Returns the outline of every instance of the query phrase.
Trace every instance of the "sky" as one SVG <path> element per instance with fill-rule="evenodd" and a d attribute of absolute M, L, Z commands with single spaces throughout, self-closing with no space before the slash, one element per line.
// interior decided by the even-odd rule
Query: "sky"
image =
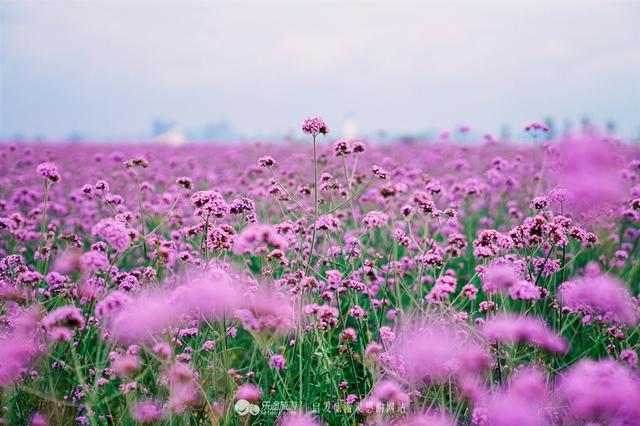
<path fill-rule="evenodd" d="M 520 130 L 525 124 L 549 116 L 576 121 L 586 114 L 598 123 L 614 119 L 622 136 L 638 135 L 640 125 L 640 2 L 379 2 L 250 2 L 128 1 L 42 2 L 0 0 L 0 139 L 13 137 L 61 139 L 75 132 L 93 139 L 130 139 L 147 137 L 154 119 L 171 120 L 182 130 L 202 129 L 207 123 L 225 121 L 245 138 L 259 138 L 299 131 L 300 122 L 308 115 L 322 115 L 338 137 L 347 126 L 356 137 L 383 131 L 400 134 L 447 130 L 464 123 L 476 131 L 497 133 L 504 123 Z"/>

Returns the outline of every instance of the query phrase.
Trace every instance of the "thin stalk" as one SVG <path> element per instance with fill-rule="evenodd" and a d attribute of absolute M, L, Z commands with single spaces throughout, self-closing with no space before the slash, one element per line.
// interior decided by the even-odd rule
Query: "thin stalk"
<path fill-rule="evenodd" d="M 312 261 L 313 253 L 315 247 L 316 233 L 316 223 L 318 216 L 318 166 L 317 157 L 316 134 L 313 137 L 313 151 L 314 173 L 314 216 L 313 225 L 311 246 L 307 263 L 307 267 L 305 273 L 307 273 Z"/>

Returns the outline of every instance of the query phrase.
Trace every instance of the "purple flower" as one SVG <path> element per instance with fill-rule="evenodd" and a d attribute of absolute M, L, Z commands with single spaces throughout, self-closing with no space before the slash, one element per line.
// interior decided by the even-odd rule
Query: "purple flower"
<path fill-rule="evenodd" d="M 507 290 L 516 284 L 520 279 L 519 275 L 512 266 L 504 264 L 494 264 L 489 266 L 483 275 L 483 283 L 482 288 L 485 293 L 492 293 Z"/>
<path fill-rule="evenodd" d="M 340 226 L 341 226 L 341 222 L 334 215 L 330 214 L 324 214 L 317 218 L 315 226 L 317 230 L 333 231 L 333 232 L 337 231 Z"/>
<path fill-rule="evenodd" d="M 368 230 L 371 230 L 380 227 L 384 226 L 389 220 L 389 216 L 379 211 L 370 211 L 364 216 L 363 221 Z"/>
<path fill-rule="evenodd" d="M 622 282 L 613 276 L 605 275 L 589 276 L 562 284 L 560 291 L 560 298 L 564 306 L 570 310 L 581 311 L 587 314 L 600 315 L 604 321 L 616 322 L 630 326 L 636 324 L 638 320 L 638 308 L 634 304 L 629 293 Z"/>
<path fill-rule="evenodd" d="M 14 326 L 11 333 L 0 335 L 0 387 L 7 387 L 11 385 L 25 373 L 27 367 L 39 352 L 37 331 L 38 327 L 35 310 L 31 310 L 20 314 L 14 319 Z"/>
<path fill-rule="evenodd" d="M 82 329 L 85 323 L 81 310 L 74 306 L 69 305 L 55 309 L 43 318 L 41 322 L 49 337 L 54 340 L 70 340 L 73 335 L 73 329 L 77 328 Z"/>
<path fill-rule="evenodd" d="M 541 288 L 526 280 L 519 280 L 517 283 L 508 289 L 510 295 L 512 299 L 517 300 L 536 300 L 540 299 L 541 295 Z"/>
<path fill-rule="evenodd" d="M 547 387 L 544 375 L 536 370 L 527 368 L 516 372 L 510 381 L 509 385 L 504 387 L 493 394 L 482 397 L 474 412 L 474 424 L 479 425 L 502 426 L 541 426 L 552 424 L 550 416 L 551 410 L 551 395 Z"/>
<path fill-rule="evenodd" d="M 386 402 L 391 402 L 400 406 L 407 406 L 409 403 L 409 395 L 403 391 L 398 383 L 392 380 L 383 380 L 375 385 L 372 391 L 373 395 L 381 401 Z"/>
<path fill-rule="evenodd" d="M 278 419 L 278 426 L 322 426 L 322 423 L 317 420 L 310 414 L 306 414 L 300 412 L 296 413 L 291 413 L 285 414 Z"/>
<path fill-rule="evenodd" d="M 350 147 L 348 141 L 344 140 L 336 140 L 333 147 L 334 155 L 335 157 L 339 157 L 348 155 L 352 152 Z"/>
<path fill-rule="evenodd" d="M 29 426 L 48 426 L 49 424 L 47 417 L 43 414 L 37 412 L 32 415 L 30 419 Z"/>
<path fill-rule="evenodd" d="M 281 235 L 277 231 L 273 226 L 264 224 L 252 224 L 245 228 L 237 237 L 233 250 L 237 254 L 257 254 L 276 249 L 286 251 L 289 246 L 288 241 Z"/>
<path fill-rule="evenodd" d="M 466 354 L 472 352 L 483 351 L 475 341 L 465 335 L 462 330 L 446 323 L 431 323 L 427 320 L 426 324 L 416 323 L 400 331 L 397 342 L 389 354 L 389 361 L 386 366 L 389 371 L 403 379 L 417 384 L 421 383 L 430 384 L 441 383 L 461 373 L 469 373 L 468 368 L 474 363 L 464 361 Z M 482 364 L 477 364 L 478 369 Z"/>
<path fill-rule="evenodd" d="M 325 135 L 329 133 L 329 129 L 327 125 L 324 120 L 320 117 L 316 116 L 317 117 L 309 117 L 304 120 L 302 127 L 303 132 L 307 134 L 311 135 L 315 137 L 319 134 Z"/>
<path fill-rule="evenodd" d="M 56 182 L 60 180 L 60 176 L 57 169 L 56 165 L 52 163 L 45 162 L 38 165 L 36 170 L 39 175 L 45 179 L 51 182 Z"/>
<path fill-rule="evenodd" d="M 163 420 L 165 416 L 162 404 L 154 400 L 139 400 L 134 403 L 131 409 L 131 416 L 136 421 L 145 424 L 157 422 Z"/>
<path fill-rule="evenodd" d="M 626 362 L 629 366 L 633 367 L 637 366 L 638 362 L 638 354 L 632 349 L 624 349 L 620 354 L 620 359 Z"/>
<path fill-rule="evenodd" d="M 373 175 L 382 180 L 387 180 L 391 178 L 391 174 L 387 171 L 383 169 L 379 166 L 377 165 L 373 165 L 372 168 Z"/>
<path fill-rule="evenodd" d="M 253 384 L 244 384 L 239 386 L 236 392 L 236 399 L 243 399 L 251 402 L 255 402 L 259 401 L 262 397 L 263 393 L 261 388 Z"/>
<path fill-rule="evenodd" d="M 565 352 L 567 349 L 567 344 L 564 338 L 558 335 L 548 328 L 543 322 L 536 318 L 527 316 L 521 316 L 509 314 L 501 314 L 493 317 L 485 323 L 482 330 L 485 336 L 495 341 L 511 343 L 526 342 L 552 352 Z"/>
<path fill-rule="evenodd" d="M 229 211 L 229 207 L 224 198 L 219 192 L 212 190 L 206 191 L 199 191 L 193 194 L 191 198 L 191 203 L 196 209 L 196 215 L 201 216 L 204 218 L 223 218 Z"/>
<path fill-rule="evenodd" d="M 109 265 L 109 261 L 106 255 L 100 252 L 94 250 L 90 250 L 82 255 L 80 259 L 81 264 L 84 271 L 93 272 L 104 271 L 108 269 Z"/>
<path fill-rule="evenodd" d="M 128 248 L 131 242 L 131 237 L 129 231 L 123 223 L 110 218 L 102 220 L 92 227 L 92 234 L 100 237 L 107 241 L 116 251 L 121 252 Z"/>
<path fill-rule="evenodd" d="M 273 355 L 272 355 L 269 361 L 269 367 L 272 369 L 285 369 L 286 367 L 285 359 L 282 355 L 277 354 Z"/>
<path fill-rule="evenodd" d="M 271 167 L 275 165 L 276 163 L 274 159 L 270 156 L 263 156 L 258 159 L 258 165 L 261 167 Z"/>
<path fill-rule="evenodd" d="M 113 291 L 104 297 L 101 301 L 96 304 L 95 310 L 95 314 L 98 318 L 102 318 L 111 316 L 116 314 L 128 306 L 132 301 L 131 297 L 124 293 L 120 291 Z"/>
<path fill-rule="evenodd" d="M 611 360 L 595 361 L 586 359 L 581 361 L 562 375 L 558 391 L 559 397 L 566 407 L 565 415 L 567 423 L 585 422 L 590 420 L 597 421 L 604 421 L 608 424 L 635 424 L 640 416 L 640 383 L 635 375 L 621 365 Z"/>
<path fill-rule="evenodd" d="M 284 294 L 271 291 L 265 289 L 252 293 L 246 294 L 243 306 L 234 311 L 234 316 L 239 319 L 245 328 L 250 331 L 257 334 L 285 334 L 293 330 L 294 326 L 294 311 Z"/>

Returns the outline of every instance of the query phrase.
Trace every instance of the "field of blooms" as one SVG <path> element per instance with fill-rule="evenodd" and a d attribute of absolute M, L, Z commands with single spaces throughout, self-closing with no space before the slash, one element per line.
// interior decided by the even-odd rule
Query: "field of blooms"
<path fill-rule="evenodd" d="M 380 144 L 333 139 L 322 118 L 304 120 L 305 143 L 167 146 L 123 144 L 4 144 L 0 153 L 0 425 L 105 425 L 156 424 L 179 425 L 439 425 L 516 426 L 559 425 L 640 425 L 640 376 L 638 369 L 640 299 L 640 146 L 590 131 L 549 141 L 545 125 L 528 125 L 531 143 L 516 144 L 485 137 L 483 141 Z"/>

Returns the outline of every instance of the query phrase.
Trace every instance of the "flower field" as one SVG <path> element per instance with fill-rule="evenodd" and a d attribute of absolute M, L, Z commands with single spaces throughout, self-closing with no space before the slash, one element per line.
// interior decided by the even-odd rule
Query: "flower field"
<path fill-rule="evenodd" d="M 640 377 L 638 370 L 640 299 L 640 147 L 593 131 L 548 141 L 545 125 L 528 125 L 531 142 L 522 145 L 499 140 L 375 143 L 334 139 L 326 123 L 316 116 L 303 122 L 304 142 L 187 145 L 179 146 L 120 144 L 8 144 L 0 146 L 0 425 L 105 425 L 126 424 L 207 425 L 452 425 L 505 426 L 566 425 L 640 425 Z"/>

